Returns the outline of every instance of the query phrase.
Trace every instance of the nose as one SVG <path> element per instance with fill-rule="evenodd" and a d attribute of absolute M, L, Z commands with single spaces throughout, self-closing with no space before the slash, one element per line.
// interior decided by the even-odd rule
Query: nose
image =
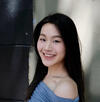
<path fill-rule="evenodd" d="M 52 46 L 51 42 L 48 41 L 45 45 L 45 48 L 44 49 L 48 51 L 52 50 Z"/>

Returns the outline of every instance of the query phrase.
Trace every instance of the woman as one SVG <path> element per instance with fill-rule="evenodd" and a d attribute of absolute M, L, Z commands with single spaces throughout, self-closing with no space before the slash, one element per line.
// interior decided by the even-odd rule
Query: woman
<path fill-rule="evenodd" d="M 84 102 L 84 88 L 83 75 L 81 63 L 80 52 L 79 46 L 78 37 L 77 31 L 74 22 L 69 17 L 63 14 L 57 13 L 56 14 L 50 15 L 46 17 L 38 23 L 34 31 L 34 44 L 38 59 L 36 70 L 34 77 L 34 78 L 28 89 L 28 94 L 27 96 L 28 102 Z"/>

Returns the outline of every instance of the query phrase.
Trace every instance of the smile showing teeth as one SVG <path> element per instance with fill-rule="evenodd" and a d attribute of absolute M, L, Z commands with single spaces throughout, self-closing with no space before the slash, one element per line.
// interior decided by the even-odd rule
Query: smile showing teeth
<path fill-rule="evenodd" d="M 49 54 L 42 53 L 45 55 L 43 56 L 51 57 L 55 55 Z"/>
<path fill-rule="evenodd" d="M 45 53 L 45 56 L 52 57 L 52 55 L 46 55 Z"/>

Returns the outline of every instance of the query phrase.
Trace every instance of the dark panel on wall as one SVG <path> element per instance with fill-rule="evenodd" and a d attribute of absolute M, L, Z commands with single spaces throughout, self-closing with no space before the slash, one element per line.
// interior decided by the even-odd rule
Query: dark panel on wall
<path fill-rule="evenodd" d="M 24 101 L 23 101 L 11 100 L 10 99 L 8 100 L 3 99 L 5 100 L 1 99 L 0 99 L 0 102 L 26 102 Z"/>
<path fill-rule="evenodd" d="M 33 9 L 32 3 L 33 5 L 33 0 L 0 0 L 0 102 L 24 102 L 24 100 L 26 96 L 26 90 L 28 86 L 28 61 L 29 49 L 32 44 L 32 40 L 33 34 L 32 36 L 33 28 L 32 20 L 33 18 Z"/>
<path fill-rule="evenodd" d="M 0 99 L 0 102 L 24 102 L 26 101 L 22 101 L 12 100 L 6 100 Z"/>
<path fill-rule="evenodd" d="M 32 42 L 32 17 L 33 19 L 32 14 L 32 7 L 33 9 L 32 5 L 32 3 L 33 5 L 32 0 L 0 0 L 0 44 L 17 44 L 30 45 Z"/>
<path fill-rule="evenodd" d="M 27 47 L 0 47 L 0 99 L 2 99 L 23 100 L 25 98 L 26 94 L 26 90 L 28 86 L 28 58 L 29 48 Z"/>

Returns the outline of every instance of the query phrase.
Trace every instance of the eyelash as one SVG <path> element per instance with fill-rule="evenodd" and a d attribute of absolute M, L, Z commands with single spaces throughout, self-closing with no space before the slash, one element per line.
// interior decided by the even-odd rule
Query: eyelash
<path fill-rule="evenodd" d="M 52 41 L 55 43 L 59 43 L 61 41 L 57 40 Z"/>
<path fill-rule="evenodd" d="M 47 41 L 43 38 L 40 38 L 40 41 Z"/>
<path fill-rule="evenodd" d="M 45 42 L 46 40 L 44 38 L 40 38 L 40 42 L 41 41 Z M 54 40 L 53 43 L 60 43 L 60 41 L 58 40 Z"/>

